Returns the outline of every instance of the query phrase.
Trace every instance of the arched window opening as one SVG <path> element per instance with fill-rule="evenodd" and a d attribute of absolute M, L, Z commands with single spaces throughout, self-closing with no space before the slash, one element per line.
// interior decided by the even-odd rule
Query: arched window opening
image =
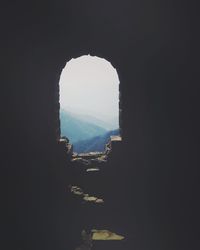
<path fill-rule="evenodd" d="M 60 79 L 60 119 L 61 137 L 67 137 L 72 145 L 73 143 L 73 151 L 77 153 L 98 152 L 104 152 L 105 146 L 112 136 L 118 136 L 120 132 L 119 131 L 119 78 L 116 69 L 105 59 L 94 56 L 86 55 L 70 60 L 66 65 L 62 72 Z"/>

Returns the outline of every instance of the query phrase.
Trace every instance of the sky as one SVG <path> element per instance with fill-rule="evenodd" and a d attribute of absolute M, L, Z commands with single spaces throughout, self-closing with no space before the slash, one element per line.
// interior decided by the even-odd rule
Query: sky
<path fill-rule="evenodd" d="M 94 56 L 87 55 L 75 59 L 71 59 L 66 65 L 63 70 L 60 79 L 60 106 L 64 109 L 70 111 L 74 113 L 91 115 L 102 120 L 107 121 L 115 119 L 118 119 L 119 113 L 119 80 L 117 72 L 109 62 L 102 58 Z"/>

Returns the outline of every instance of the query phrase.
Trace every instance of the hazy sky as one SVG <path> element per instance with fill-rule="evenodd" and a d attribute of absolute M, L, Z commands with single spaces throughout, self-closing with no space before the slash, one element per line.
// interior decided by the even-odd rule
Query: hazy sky
<path fill-rule="evenodd" d="M 88 114 L 104 120 L 111 119 L 118 117 L 119 109 L 119 79 L 116 71 L 109 62 L 101 58 L 88 55 L 73 59 L 68 62 L 62 72 L 60 80 L 60 103 L 61 107 L 70 111 L 83 114 Z"/>

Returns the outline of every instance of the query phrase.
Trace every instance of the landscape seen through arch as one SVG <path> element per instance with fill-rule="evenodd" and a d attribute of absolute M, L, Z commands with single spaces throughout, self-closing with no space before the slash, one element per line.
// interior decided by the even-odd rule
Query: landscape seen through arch
<path fill-rule="evenodd" d="M 61 135 L 63 137 L 67 137 L 73 146 L 73 151 L 78 153 L 95 152 L 103 152 L 105 148 L 105 144 L 109 141 L 111 135 L 119 135 L 119 79 L 116 71 L 111 64 L 111 63 L 102 58 L 87 55 L 75 59 L 71 59 L 66 65 L 62 72 L 60 80 L 60 113 Z"/>

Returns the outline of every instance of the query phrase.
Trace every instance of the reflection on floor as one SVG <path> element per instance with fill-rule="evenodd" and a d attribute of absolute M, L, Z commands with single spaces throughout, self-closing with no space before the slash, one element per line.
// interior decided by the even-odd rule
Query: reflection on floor
<path fill-rule="evenodd" d="M 89 194 L 85 194 L 81 188 L 76 186 L 71 186 L 70 189 L 71 187 L 71 192 L 75 195 L 77 195 L 81 197 L 83 201 L 97 203 L 104 203 L 103 199 L 95 197 L 96 196 L 90 196 Z"/>
<path fill-rule="evenodd" d="M 123 250 L 127 249 L 127 236 L 124 236 L 125 232 L 124 227 L 120 227 L 122 219 L 124 216 L 123 209 L 121 212 L 121 206 L 122 202 L 121 195 L 119 195 L 121 188 L 118 182 L 116 187 L 116 182 L 113 178 L 113 173 L 120 170 L 119 169 L 122 165 L 119 159 L 113 162 L 111 146 L 109 146 L 108 154 L 99 152 L 93 152 L 82 154 L 72 155 L 71 164 L 71 184 L 68 185 L 67 192 L 74 205 L 76 216 L 76 220 L 81 227 L 79 233 L 79 239 L 77 243 L 78 247 L 73 250 L 111 250 L 116 249 Z M 116 155 L 120 157 L 120 154 Z"/>
<path fill-rule="evenodd" d="M 81 236 L 83 243 L 78 247 L 74 250 L 91 250 L 93 246 L 93 241 L 105 241 L 109 240 L 110 241 L 123 240 L 124 238 L 124 236 L 119 235 L 108 230 L 99 230 L 93 229 L 88 233 L 84 230 L 82 231 Z"/>
<path fill-rule="evenodd" d="M 124 238 L 124 236 L 119 235 L 108 230 L 99 230 L 93 229 L 92 232 L 92 240 L 123 240 Z"/>

